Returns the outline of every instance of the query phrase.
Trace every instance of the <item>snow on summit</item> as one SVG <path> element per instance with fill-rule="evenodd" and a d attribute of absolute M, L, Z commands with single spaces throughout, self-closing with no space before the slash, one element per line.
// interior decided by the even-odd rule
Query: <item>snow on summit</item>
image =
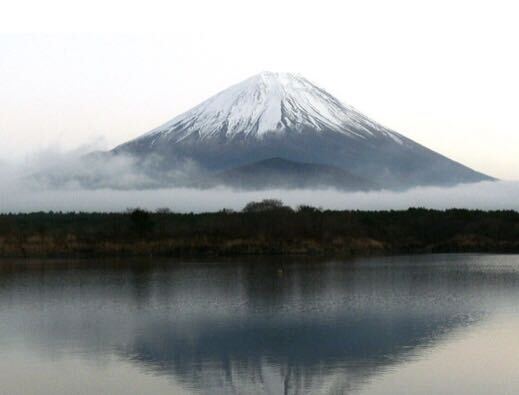
<path fill-rule="evenodd" d="M 226 89 L 163 125 L 142 136 L 146 138 L 155 137 L 173 142 L 178 142 L 186 138 L 204 139 L 214 137 L 233 138 L 239 136 L 261 138 L 268 133 L 296 132 L 310 129 L 316 132 L 333 131 L 359 138 L 368 138 L 376 133 L 383 135 L 401 143 L 401 136 L 397 133 L 390 131 L 375 123 L 349 106 L 343 104 L 331 95 L 298 74 L 286 73 L 262 72 Z"/>

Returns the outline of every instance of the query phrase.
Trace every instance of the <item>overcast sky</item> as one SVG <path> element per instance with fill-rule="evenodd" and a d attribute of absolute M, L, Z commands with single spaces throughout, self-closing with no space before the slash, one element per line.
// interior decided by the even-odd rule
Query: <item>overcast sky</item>
<path fill-rule="evenodd" d="M 519 124 L 516 120 L 519 87 L 518 8 L 513 2 L 443 1 L 428 2 L 406 1 L 245 1 L 94 1 L 87 2 L 18 0 L 2 7 L 0 17 L 0 78 L 0 161 L 19 159 L 50 146 L 71 149 L 84 144 L 99 144 L 110 147 L 150 130 L 222 89 L 263 70 L 299 72 L 337 97 L 386 126 L 471 167 L 504 179 L 519 179 Z"/>

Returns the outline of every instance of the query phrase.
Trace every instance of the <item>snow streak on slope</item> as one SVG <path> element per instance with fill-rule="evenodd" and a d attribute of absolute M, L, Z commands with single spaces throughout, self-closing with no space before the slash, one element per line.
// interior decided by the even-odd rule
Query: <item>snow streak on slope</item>
<path fill-rule="evenodd" d="M 155 137 L 173 142 L 178 142 L 188 138 L 204 139 L 214 137 L 234 138 L 238 136 L 261 138 L 268 133 L 299 132 L 308 128 L 317 132 L 334 131 L 355 138 L 367 139 L 376 135 L 388 137 L 401 145 L 405 139 L 397 133 L 388 130 L 372 121 L 352 108 L 341 103 L 331 95 L 314 85 L 304 78 L 295 74 L 263 72 L 231 87 L 210 98 L 192 109 L 141 137 L 147 139 Z"/>

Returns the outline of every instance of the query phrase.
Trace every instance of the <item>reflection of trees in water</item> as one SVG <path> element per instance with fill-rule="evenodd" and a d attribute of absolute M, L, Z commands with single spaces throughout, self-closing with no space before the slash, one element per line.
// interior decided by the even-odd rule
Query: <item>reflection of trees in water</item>
<path fill-rule="evenodd" d="M 281 260 L 244 265 L 230 263 L 218 266 L 211 264 L 116 264 L 84 267 L 76 263 L 65 269 L 46 264 L 30 269 L 3 266 L 0 290 L 0 317 L 7 319 L 4 329 L 14 336 L 21 332 L 26 340 L 44 347 L 65 347 L 99 353 L 116 350 L 118 354 L 154 372 L 169 375 L 202 393 L 322 393 L 344 393 L 378 371 L 394 363 L 405 361 L 423 347 L 427 347 L 453 330 L 469 323 L 493 303 L 498 303 L 500 293 L 518 292 L 518 272 L 508 270 L 489 272 L 455 262 L 442 266 L 428 264 L 426 257 L 366 261 L 361 264 L 311 264 L 293 265 Z M 406 265 L 413 259 L 422 260 L 421 265 Z"/>

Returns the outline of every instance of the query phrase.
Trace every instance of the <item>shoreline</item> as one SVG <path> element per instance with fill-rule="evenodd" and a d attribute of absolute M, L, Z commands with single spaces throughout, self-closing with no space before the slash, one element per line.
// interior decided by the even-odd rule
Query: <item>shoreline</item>
<path fill-rule="evenodd" d="M 172 258 L 225 258 L 248 257 L 276 257 L 343 258 L 404 255 L 484 253 L 499 254 L 519 254 L 519 242 L 490 243 L 486 240 L 471 240 L 467 242 L 452 240 L 445 244 L 417 246 L 398 248 L 373 239 L 357 239 L 340 243 L 328 244 L 318 244 L 311 240 L 304 240 L 300 243 L 288 245 L 279 245 L 275 243 L 260 243 L 256 240 L 226 240 L 219 244 L 202 244 L 190 241 L 180 242 L 176 240 L 140 241 L 129 241 L 125 243 L 118 243 L 102 241 L 88 243 L 74 242 L 65 243 L 48 239 L 38 240 L 34 238 L 25 243 L 10 243 L 0 238 L 0 258 L 128 258 L 149 257 Z"/>

